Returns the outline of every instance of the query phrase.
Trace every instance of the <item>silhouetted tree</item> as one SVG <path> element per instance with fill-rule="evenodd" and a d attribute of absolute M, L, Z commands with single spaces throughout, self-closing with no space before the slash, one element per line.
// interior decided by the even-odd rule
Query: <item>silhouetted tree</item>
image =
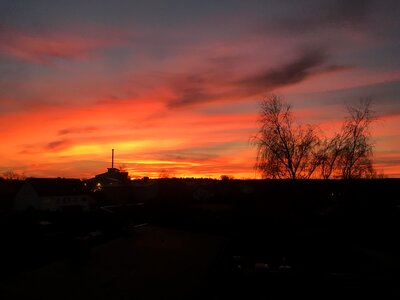
<path fill-rule="evenodd" d="M 370 124 L 376 120 L 375 114 L 371 109 L 371 100 L 363 100 L 357 105 L 347 107 L 348 115 L 343 124 L 340 132 L 330 139 L 318 137 L 316 127 L 311 125 L 303 126 L 295 126 L 290 106 L 275 94 L 261 102 L 260 130 L 254 139 L 258 151 L 257 156 L 256 169 L 260 170 L 264 178 L 277 178 L 306 179 L 312 176 L 327 179 L 332 177 L 345 179 L 360 178 L 372 178 L 377 176 L 372 164 L 372 154 L 373 146 L 371 140 Z"/>
<path fill-rule="evenodd" d="M 321 146 L 318 152 L 318 158 L 320 173 L 321 178 L 325 179 L 329 179 L 333 175 L 337 176 L 338 166 L 338 161 L 343 151 L 344 143 L 345 145 L 345 140 L 343 134 L 336 134 L 331 140 L 326 138 L 321 142 Z"/>
<path fill-rule="evenodd" d="M 158 177 L 158 178 L 163 179 L 171 178 L 172 177 L 169 171 L 165 169 L 162 169 L 159 174 Z"/>
<path fill-rule="evenodd" d="M 347 107 L 348 116 L 343 124 L 342 131 L 340 134 L 341 144 L 342 142 L 341 149 L 337 162 L 338 162 L 337 167 L 342 178 L 347 179 L 367 177 L 373 177 L 374 171 L 372 163 L 373 145 L 371 141 L 371 137 L 370 126 L 372 122 L 376 120 L 375 114 L 371 108 L 371 101 L 368 99 L 362 101 L 357 105 Z"/>
<path fill-rule="evenodd" d="M 4 179 L 7 180 L 24 180 L 26 178 L 25 174 L 22 173 L 22 174 L 17 173 L 12 170 L 7 170 L 9 171 L 6 171 L 2 174 Z"/>
<path fill-rule="evenodd" d="M 260 170 L 264 178 L 284 178 L 297 179 L 310 178 L 319 164 L 320 159 L 317 151 L 320 141 L 316 133 L 316 128 L 310 125 L 304 126 L 294 125 L 293 118 L 291 111 L 291 106 L 285 102 L 277 95 L 273 95 L 261 102 L 260 130 L 254 138 L 254 142 L 257 147 L 257 156 L 256 169 Z"/>
<path fill-rule="evenodd" d="M 222 180 L 230 180 L 234 179 L 234 177 L 229 175 L 221 175 L 220 178 Z"/>

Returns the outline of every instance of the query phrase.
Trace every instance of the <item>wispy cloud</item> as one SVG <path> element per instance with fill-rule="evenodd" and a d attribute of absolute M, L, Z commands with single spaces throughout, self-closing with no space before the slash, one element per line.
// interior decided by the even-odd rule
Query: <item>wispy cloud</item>
<path fill-rule="evenodd" d="M 90 126 L 86 127 L 65 128 L 58 131 L 58 135 L 64 135 L 75 134 L 86 133 L 90 133 L 99 130 L 99 128 L 94 126 Z"/>
<path fill-rule="evenodd" d="M 237 82 L 238 85 L 248 91 L 248 93 L 252 94 L 269 91 L 280 87 L 297 83 L 306 79 L 318 71 L 316 68 L 322 66 L 327 60 L 327 56 L 323 50 L 318 49 L 302 53 L 292 61 L 284 64 L 271 70 L 267 70 L 259 74 L 253 75 L 243 79 Z"/>
<path fill-rule="evenodd" d="M 70 146 L 72 145 L 71 141 L 64 139 L 60 139 L 44 143 L 40 143 L 24 144 L 18 146 L 21 150 L 17 153 L 19 154 L 26 155 L 41 155 L 45 153 L 62 151 L 66 149 Z"/>
<path fill-rule="evenodd" d="M 283 87 L 292 85 L 307 80 L 309 77 L 323 73 L 339 72 L 353 67 L 351 66 L 329 64 L 329 57 L 324 49 L 320 48 L 316 48 L 310 50 L 300 51 L 295 58 L 288 62 L 281 63 L 280 65 L 273 68 L 269 68 L 261 72 L 244 75 L 230 74 L 229 70 L 225 75 L 217 72 L 203 75 L 202 74 L 188 75 L 180 79 L 175 91 L 176 97 L 167 104 L 170 108 L 188 106 L 213 101 L 231 99 L 244 98 L 270 92 Z"/>
<path fill-rule="evenodd" d="M 18 29 L 18 28 L 2 25 L 0 28 L 0 54 L 13 57 L 20 60 L 29 61 L 34 63 L 47 64 L 54 62 L 57 59 L 64 59 L 68 60 L 75 59 L 84 59 L 93 56 L 97 50 L 112 47 L 118 42 L 113 38 L 106 39 L 95 35 L 90 37 L 84 36 L 77 33 L 59 32 L 40 32 Z"/>
<path fill-rule="evenodd" d="M 47 145 L 46 143 L 45 149 L 49 151 L 57 151 L 62 150 L 66 148 L 71 144 L 69 140 L 61 139 L 63 140 L 58 140 L 50 142 Z"/>

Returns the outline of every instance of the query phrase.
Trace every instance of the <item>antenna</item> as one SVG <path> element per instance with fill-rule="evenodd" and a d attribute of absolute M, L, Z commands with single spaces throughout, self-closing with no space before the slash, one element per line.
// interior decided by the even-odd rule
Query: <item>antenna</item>
<path fill-rule="evenodd" d="M 112 170 L 114 167 L 114 149 L 112 149 Z"/>

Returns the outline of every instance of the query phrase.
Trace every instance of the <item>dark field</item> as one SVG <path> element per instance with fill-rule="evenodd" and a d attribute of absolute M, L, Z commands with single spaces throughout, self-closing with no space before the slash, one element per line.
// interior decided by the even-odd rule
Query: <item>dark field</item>
<path fill-rule="evenodd" d="M 400 182 L 395 180 L 325 181 L 246 181 L 232 180 L 220 181 L 167 179 L 148 184 L 103 191 L 95 195 L 100 206 L 90 212 L 62 214 L 33 212 L 3 217 L 2 230 L 3 244 L 1 255 L 2 266 L 0 287 L 1 299 L 218 299 L 265 299 L 283 296 L 316 296 L 321 298 L 351 296 L 400 297 L 400 289 L 399 208 Z"/>

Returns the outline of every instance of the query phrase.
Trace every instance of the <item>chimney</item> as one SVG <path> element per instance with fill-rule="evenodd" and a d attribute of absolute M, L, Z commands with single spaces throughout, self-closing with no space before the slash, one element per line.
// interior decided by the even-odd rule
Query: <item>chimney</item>
<path fill-rule="evenodd" d="M 112 170 L 114 167 L 114 149 L 112 149 Z"/>

